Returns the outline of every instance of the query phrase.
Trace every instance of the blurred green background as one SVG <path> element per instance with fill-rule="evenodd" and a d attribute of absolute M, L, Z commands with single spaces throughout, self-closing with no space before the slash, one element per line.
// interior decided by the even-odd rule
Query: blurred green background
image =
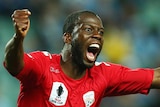
<path fill-rule="evenodd" d="M 105 33 L 104 37 L 105 41 L 104 46 L 102 52 L 98 58 L 98 61 L 107 61 L 115 63 L 119 63 L 123 65 L 128 66 L 132 68 L 143 67 L 148 67 L 152 68 L 156 67 L 160 65 L 160 16 L 159 12 L 160 8 L 160 0 L 0 0 L 0 48 L 1 52 L 0 57 L 1 64 L 0 67 L 0 107 L 16 107 L 16 103 L 19 91 L 19 81 L 14 78 L 4 69 L 3 65 L 4 53 L 4 49 L 7 42 L 12 36 L 14 33 L 13 23 L 12 22 L 11 15 L 15 9 L 20 9 L 27 8 L 31 11 L 32 15 L 30 16 L 31 22 L 31 27 L 24 44 L 25 50 L 27 52 L 38 50 L 46 50 L 52 53 L 60 53 L 63 45 L 62 40 L 62 29 L 64 20 L 68 14 L 74 11 L 79 10 L 89 10 L 93 11 L 99 15 L 102 19 L 104 23 L 105 29 Z M 105 98 L 104 99 L 101 104 L 101 107 L 159 107 L 160 105 L 159 99 L 160 99 L 160 90 L 151 90 L 149 95 L 130 95 L 117 97 Z"/>

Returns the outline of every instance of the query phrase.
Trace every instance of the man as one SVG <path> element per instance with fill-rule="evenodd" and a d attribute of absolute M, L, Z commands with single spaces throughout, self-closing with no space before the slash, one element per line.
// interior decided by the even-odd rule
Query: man
<path fill-rule="evenodd" d="M 15 10 L 12 16 L 14 24 L 15 30 L 15 34 L 7 44 L 6 46 L 5 55 L 4 65 L 11 75 L 17 78 L 20 82 L 21 88 L 18 100 L 18 107 L 55 107 L 59 106 L 66 107 L 98 107 L 103 97 L 110 96 L 115 96 L 122 95 L 139 93 L 144 94 L 148 94 L 150 89 L 160 89 L 160 68 L 152 69 L 143 68 L 133 69 L 116 64 L 109 63 L 103 62 L 95 62 L 102 48 L 103 44 L 103 36 L 104 28 L 100 17 L 92 12 L 88 11 L 81 11 L 73 13 L 67 17 L 63 29 L 63 34 L 64 46 L 60 54 L 51 54 L 47 52 L 42 51 L 38 51 L 29 53 L 25 53 L 23 47 L 23 41 L 25 38 L 29 29 L 30 23 L 29 16 L 32 14 L 26 9 L 21 10 Z"/>

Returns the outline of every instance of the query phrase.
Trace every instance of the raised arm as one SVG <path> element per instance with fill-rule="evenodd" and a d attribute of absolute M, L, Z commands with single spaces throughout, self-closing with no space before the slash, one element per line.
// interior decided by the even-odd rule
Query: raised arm
<path fill-rule="evenodd" d="M 10 39 L 6 45 L 5 50 L 5 57 L 4 62 L 5 66 L 9 72 L 13 75 L 17 75 L 20 72 L 24 65 L 23 58 L 24 53 L 23 46 L 23 41 L 29 29 L 30 25 L 29 15 L 32 14 L 26 9 L 22 9 L 24 10 L 15 10 L 13 14 L 12 15 L 12 19 L 14 23 L 15 33 L 11 39 Z"/>
<path fill-rule="evenodd" d="M 154 77 L 152 83 L 151 89 L 160 89 L 160 67 L 156 68 L 154 70 Z"/>

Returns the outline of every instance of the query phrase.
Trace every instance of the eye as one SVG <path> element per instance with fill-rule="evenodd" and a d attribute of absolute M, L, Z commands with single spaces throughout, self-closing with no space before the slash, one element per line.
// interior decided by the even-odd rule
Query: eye
<path fill-rule="evenodd" d="M 93 32 L 93 29 L 89 27 L 86 27 L 84 30 L 86 31 L 84 32 L 91 33 Z"/>
<path fill-rule="evenodd" d="M 101 30 L 97 33 L 99 33 L 99 35 L 103 36 L 104 32 L 104 31 Z"/>

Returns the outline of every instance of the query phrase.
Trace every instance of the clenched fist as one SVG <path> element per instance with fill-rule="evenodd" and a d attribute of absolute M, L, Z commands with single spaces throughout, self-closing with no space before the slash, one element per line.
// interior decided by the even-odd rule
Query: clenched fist
<path fill-rule="evenodd" d="M 23 9 L 21 10 L 15 10 L 13 14 L 12 15 L 12 20 L 13 20 L 16 33 L 16 35 L 20 36 L 25 37 L 29 29 L 30 25 L 30 21 L 29 17 L 31 14 L 31 12 L 27 9 Z"/>

